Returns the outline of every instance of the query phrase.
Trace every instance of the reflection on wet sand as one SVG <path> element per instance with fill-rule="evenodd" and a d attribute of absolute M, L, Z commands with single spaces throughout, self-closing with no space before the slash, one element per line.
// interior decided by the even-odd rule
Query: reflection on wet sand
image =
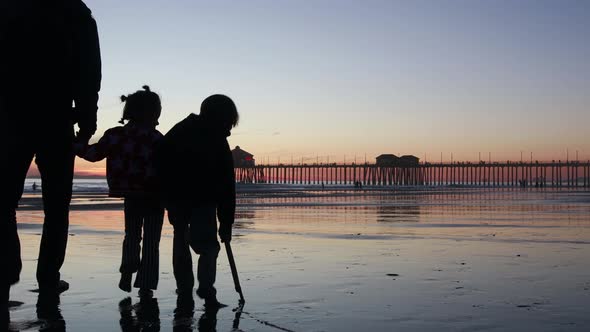
<path fill-rule="evenodd" d="M 439 192 L 350 195 L 336 193 L 315 198 L 312 192 L 289 198 L 261 194 L 238 205 L 234 249 L 245 291 L 254 295 L 245 312 L 224 308 L 217 313 L 206 313 L 197 296 L 176 299 L 171 260 L 172 250 L 172 228 L 166 222 L 161 243 L 161 282 L 157 291 L 159 308 L 145 311 L 135 296 L 122 306 L 122 313 L 116 310 L 121 294 L 115 286 L 119 276 L 120 242 L 123 235 L 122 211 L 96 209 L 88 204 L 87 211 L 72 211 L 67 261 L 63 273 L 75 286 L 52 306 L 43 306 L 38 320 L 35 309 L 37 295 L 29 291 L 36 284 L 34 273 L 43 211 L 19 211 L 24 261 L 23 280 L 12 289 L 11 298 L 26 304 L 10 308 L 13 331 L 59 330 L 60 310 L 70 331 L 158 330 L 165 331 L 303 331 L 388 331 L 393 330 L 448 331 L 480 329 L 554 331 L 564 329 L 564 322 L 572 322 L 566 329 L 585 332 L 590 323 L 587 313 L 590 288 L 590 264 L 587 258 L 590 251 L 590 193 L 586 191 L 558 192 L 554 190 L 487 190 Z M 236 300 L 228 260 L 220 254 L 218 281 L 221 302 Z M 150 313 L 159 312 L 162 316 L 149 318 Z"/>
<path fill-rule="evenodd" d="M 119 303 L 120 321 L 119 320 L 122 332 L 140 331 L 160 331 L 160 327 L 159 308 L 157 299 L 149 296 L 140 297 L 140 302 L 133 305 L 130 297 L 125 298 Z"/>
<path fill-rule="evenodd" d="M 192 294 L 180 294 L 177 298 L 176 307 L 174 311 L 173 327 L 173 331 L 178 332 L 193 331 L 195 323 L 194 317 L 195 309 L 195 303 Z M 199 318 L 197 326 L 198 331 L 205 332 L 213 332 L 217 331 L 217 317 L 219 309 L 215 308 L 213 309 L 206 309 Z M 241 331 L 239 327 L 242 311 L 242 304 L 239 307 L 233 310 L 235 313 L 233 322 L 232 331 Z"/>
<path fill-rule="evenodd" d="M 36 307 L 38 322 L 40 324 L 39 331 L 66 331 L 66 323 L 61 313 L 60 306 L 60 295 L 52 292 L 44 293 L 46 292 L 41 292 L 38 297 L 38 301 Z"/>
<path fill-rule="evenodd" d="M 38 295 L 36 306 L 36 311 L 37 319 L 31 321 L 13 322 L 8 324 L 7 328 L 3 321 L 3 326 L 8 332 L 34 329 L 39 331 L 56 332 L 66 332 L 66 323 L 61 313 L 60 304 L 60 294 L 51 292 L 43 292 Z M 9 308 L 13 308 L 21 306 L 23 302 L 9 301 Z"/>
<path fill-rule="evenodd" d="M 192 294 L 179 294 L 176 303 L 176 307 L 174 311 L 173 331 L 192 331 L 194 324 L 194 313 L 195 303 L 193 298 Z"/>
<path fill-rule="evenodd" d="M 217 330 L 217 316 L 219 309 L 220 308 L 214 308 L 212 309 L 206 309 L 199 319 L 198 324 L 198 331 L 203 332 L 216 332 Z"/>
<path fill-rule="evenodd" d="M 421 206 L 417 205 L 404 205 L 400 206 L 377 206 L 377 222 L 419 222 Z"/>

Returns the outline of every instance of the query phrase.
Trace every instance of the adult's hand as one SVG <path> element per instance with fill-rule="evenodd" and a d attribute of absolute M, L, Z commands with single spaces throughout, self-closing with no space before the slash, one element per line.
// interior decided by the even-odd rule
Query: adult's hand
<path fill-rule="evenodd" d="M 229 242 L 231 242 L 232 234 L 232 224 L 222 223 L 219 228 L 219 236 L 222 243 Z"/>
<path fill-rule="evenodd" d="M 87 143 L 97 130 L 97 120 L 96 113 L 88 112 L 91 114 L 83 114 L 78 118 L 78 124 L 79 130 L 77 134 L 76 139 L 79 143 Z"/>

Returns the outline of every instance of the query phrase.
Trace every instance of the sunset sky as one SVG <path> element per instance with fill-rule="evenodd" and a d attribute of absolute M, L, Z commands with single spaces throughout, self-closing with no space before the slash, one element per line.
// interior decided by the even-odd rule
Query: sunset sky
<path fill-rule="evenodd" d="M 163 108 L 159 129 L 164 133 L 190 112 L 198 112 L 200 102 L 211 93 L 225 93 L 234 99 L 241 114 L 241 122 L 230 138 L 230 146 L 238 145 L 254 154 L 258 162 L 316 161 L 348 161 L 372 161 L 380 153 L 413 154 L 430 161 L 443 159 L 466 160 L 488 159 L 490 152 L 493 160 L 520 160 L 521 150 L 526 159 L 550 160 L 570 158 L 590 159 L 590 1 L 413 1 L 288 1 L 86 0 L 98 23 L 103 57 L 103 88 L 100 95 L 99 128 L 95 140 L 108 128 L 117 125 L 122 107 L 117 96 L 133 92 L 146 83 L 162 96 Z M 93 164 L 77 161 L 78 174 L 104 172 L 104 163 Z"/>

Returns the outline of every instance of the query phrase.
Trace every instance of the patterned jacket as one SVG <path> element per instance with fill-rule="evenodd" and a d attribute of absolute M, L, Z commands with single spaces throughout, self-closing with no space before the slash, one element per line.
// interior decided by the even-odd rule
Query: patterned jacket
<path fill-rule="evenodd" d="M 151 127 L 130 122 L 124 126 L 115 127 L 107 130 L 97 143 L 85 146 L 76 146 L 77 156 L 89 161 L 94 162 L 107 158 L 107 180 L 109 188 L 109 196 L 116 197 L 141 197 L 158 195 L 158 186 L 153 161 L 153 154 L 157 143 L 163 136 L 159 131 Z"/>

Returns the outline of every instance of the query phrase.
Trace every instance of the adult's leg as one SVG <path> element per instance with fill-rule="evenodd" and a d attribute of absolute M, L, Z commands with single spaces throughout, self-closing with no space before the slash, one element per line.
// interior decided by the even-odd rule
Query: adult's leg
<path fill-rule="evenodd" d="M 159 247 L 164 215 L 164 208 L 158 207 L 160 203 L 154 200 L 146 200 L 145 203 L 147 208 L 144 215 L 144 225 L 143 223 L 144 237 L 142 247 L 142 256 L 134 287 L 142 289 L 157 289 L 159 277 Z"/>
<path fill-rule="evenodd" d="M 217 231 L 216 206 L 206 206 L 204 207 L 197 207 L 193 209 L 191 216 L 190 228 L 191 246 L 196 253 L 200 254 L 198 265 L 197 278 L 199 282 L 197 293 L 202 299 L 216 299 L 216 290 L 214 286 L 216 278 L 216 262 L 220 248 L 219 242 L 217 240 Z"/>
<path fill-rule="evenodd" d="M 10 286 L 8 283 L 2 283 L 2 285 L 0 285 L 1 298 L 0 299 L 0 330 L 5 330 L 8 325 L 10 321 L 8 306 Z"/>
<path fill-rule="evenodd" d="M 180 211 L 168 210 L 168 217 L 170 222 L 173 226 L 174 231 L 173 244 L 173 270 L 176 282 L 178 293 L 188 292 L 191 293 L 194 286 L 194 279 L 192 258 L 189 245 L 190 243 L 188 217 L 188 213 L 184 213 Z"/>
<path fill-rule="evenodd" d="M 0 200 L 0 249 L 2 253 L 0 260 L 3 272 L 0 275 L 0 282 L 3 288 L 9 288 L 9 286 L 18 282 L 22 266 L 20 248 L 20 240 L 17 232 L 16 217 L 16 210 L 19 201 L 22 196 L 24 183 L 27 172 L 33 158 L 33 148 L 26 139 L 19 137 L 8 131 L 3 131 L 1 136 L 2 151 L 6 154 L 7 158 L 0 163 Z"/>
<path fill-rule="evenodd" d="M 0 94 L 0 117 L 4 120 L 0 126 L 0 149 L 4 157 L 0 165 L 0 267 L 2 271 L 0 275 L 0 330 L 6 330 L 10 320 L 8 306 L 10 287 L 19 281 L 22 267 L 20 242 L 17 230 L 16 219 L 16 210 L 19 201 L 22 196 L 25 177 L 33 158 L 34 152 L 29 135 L 19 128 L 19 122 L 10 117 L 22 113 L 19 102 L 9 105 Z"/>
<path fill-rule="evenodd" d="M 60 127 L 44 128 L 47 137 L 41 137 L 37 149 L 36 160 L 42 179 L 42 191 L 45 217 L 37 267 L 37 279 L 41 289 L 45 288 L 50 289 L 58 287 L 60 280 L 60 269 L 64 262 L 68 236 L 69 218 L 69 207 L 71 199 L 74 163 L 73 142 L 73 130 L 71 125 Z"/>

